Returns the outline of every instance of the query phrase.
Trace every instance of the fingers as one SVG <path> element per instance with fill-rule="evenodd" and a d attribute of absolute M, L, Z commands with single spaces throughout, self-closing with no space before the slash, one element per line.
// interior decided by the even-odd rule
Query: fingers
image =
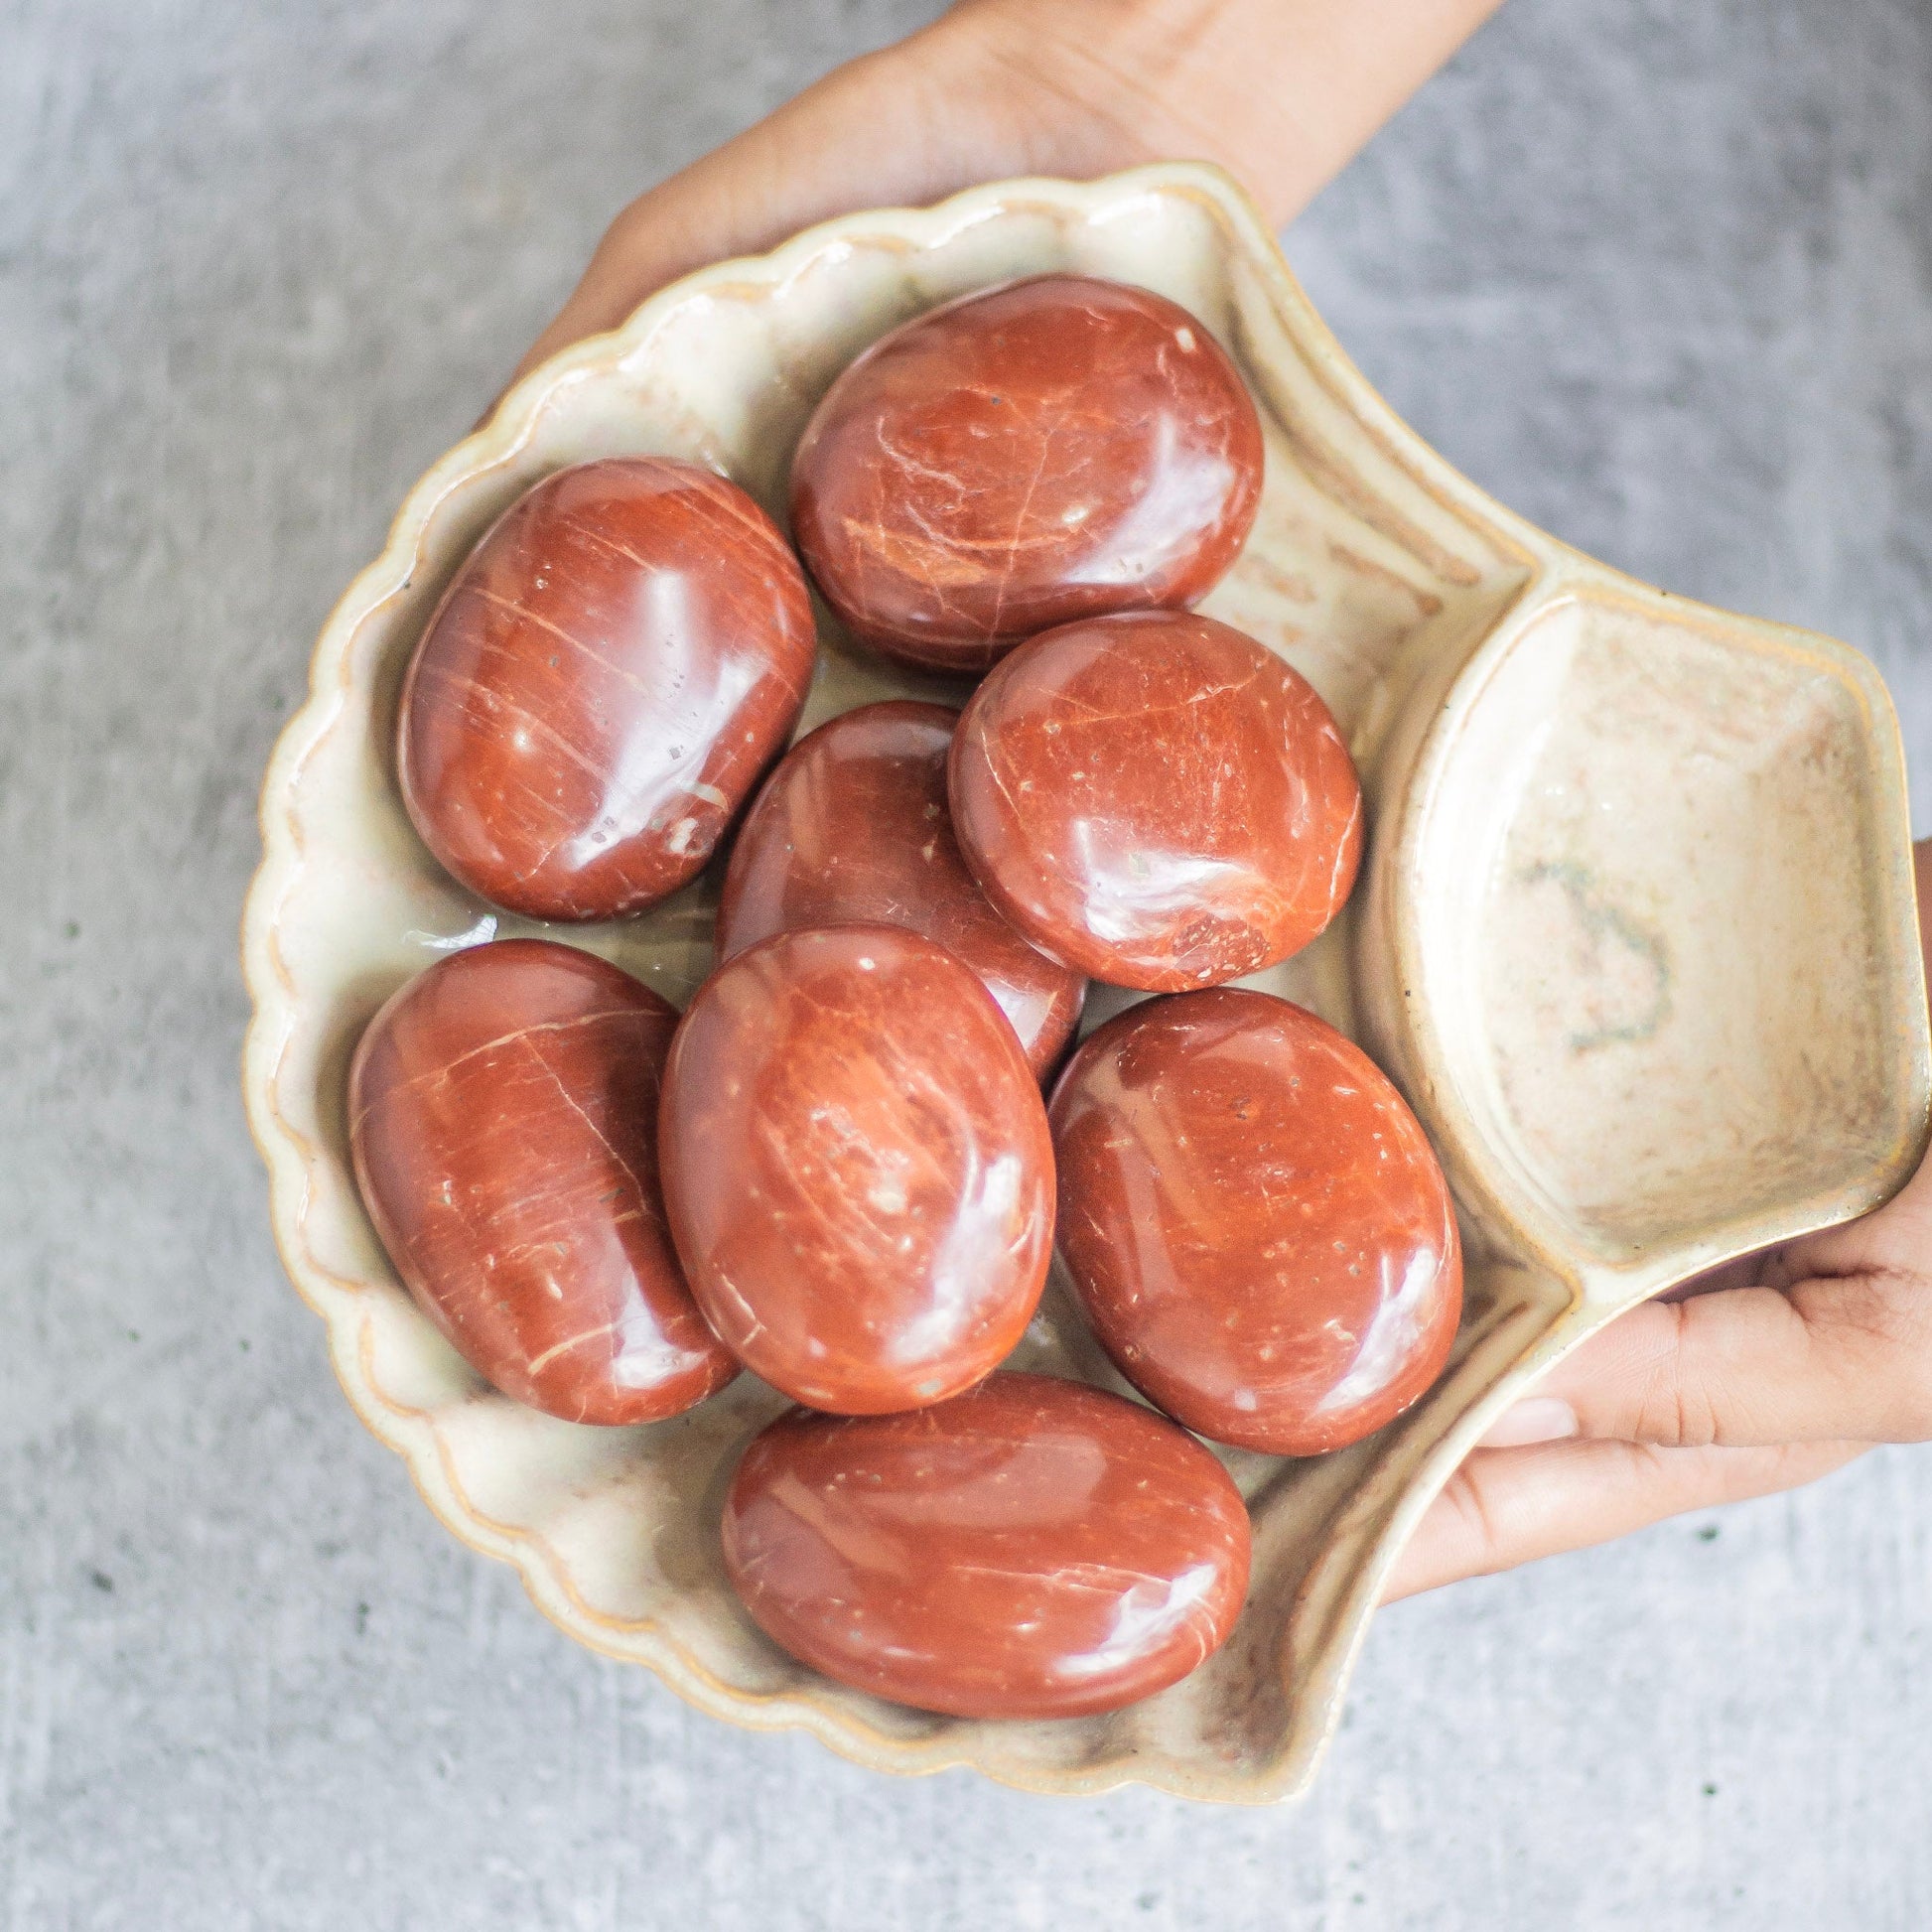
<path fill-rule="evenodd" d="M 1467 1458 L 1436 1499 L 1400 1559 L 1382 1597 L 1384 1603 L 1471 1576 L 1491 1574 L 1534 1560 L 1609 1541 L 1675 1515 L 1803 1485 L 1858 1457 L 1867 1445 L 1826 1442 L 1748 1449 L 1665 1449 L 1624 1442 L 1570 1442 L 1539 1448 L 1479 1449 Z"/>
<path fill-rule="evenodd" d="M 1790 1443 L 1920 1441 L 1932 1434 L 1932 1278 L 1863 1276 L 1799 1281 L 1787 1294 L 1763 1287 L 1732 1289 L 1680 1302 L 1645 1304 L 1620 1316 L 1553 1369 L 1531 1397 L 1504 1416 L 1483 1443 L 1492 1449 L 1577 1437 L 1678 1448 L 1756 1448 Z"/>

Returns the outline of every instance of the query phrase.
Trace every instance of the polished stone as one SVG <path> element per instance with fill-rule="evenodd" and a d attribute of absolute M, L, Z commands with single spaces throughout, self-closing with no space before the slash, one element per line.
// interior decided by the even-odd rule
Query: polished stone
<path fill-rule="evenodd" d="M 1052 1067 L 1077 1025 L 1085 993 L 1085 977 L 1039 954 L 991 906 L 963 862 L 952 830 L 946 792 L 946 763 L 957 714 L 945 706 L 893 700 L 862 707 L 826 723 L 793 748 L 769 778 L 735 837 L 718 912 L 717 951 L 725 959 L 776 931 L 851 922 L 902 925 L 944 946 L 978 975 L 1013 1026 L 1036 1074 Z"/>
<path fill-rule="evenodd" d="M 1003 661 L 975 692 L 956 732 L 949 778 L 954 825 L 968 863 L 993 904 L 1040 949 L 1099 980 L 1150 991 L 1179 991 L 1242 977 L 1293 954 L 1324 928 L 1352 889 L 1362 849 L 1361 793 L 1352 762 L 1326 705 L 1299 673 L 1232 626 L 1192 613 L 1144 613 L 1081 621 L 1042 634 Z"/>
<path fill-rule="evenodd" d="M 897 927 L 849 925 L 775 935 L 721 967 L 697 994 L 676 1035 L 664 1079 L 659 1153 L 671 1229 L 695 1297 L 713 1326 L 746 1365 L 798 1402 L 839 1413 L 872 1414 L 912 1408 L 956 1394 L 992 1371 L 1018 1341 L 1038 1301 L 1050 1255 L 1054 1176 L 1044 1107 L 1018 1038 L 977 977 L 932 941 Z"/>
<path fill-rule="evenodd" d="M 905 325 L 868 349 L 836 380 L 809 423 L 793 463 L 791 511 L 794 533 L 819 589 L 858 638 L 890 656 L 941 669 L 981 670 L 1030 633 L 1104 611 L 1184 605 L 1205 594 L 1236 557 L 1258 505 L 1264 451 L 1256 409 L 1231 361 L 1199 320 L 1160 295 L 1093 278 L 1051 274 L 961 299 Z"/>
<path fill-rule="evenodd" d="M 1005 1372 L 953 1401 L 909 1415 L 840 1420 L 793 1411 L 760 1433 L 740 1460 L 725 1507 L 724 1544 L 728 1573 L 752 1616 L 786 1651 L 836 1679 L 900 1703 L 968 1718 L 1042 1719 L 1114 1710 L 1176 1683 L 1228 1637 L 1245 1593 L 1250 1562 L 1250 1526 L 1240 1494 L 1217 1459 L 1180 1430 L 1122 1397 L 1058 1378 Z"/>
<path fill-rule="evenodd" d="M 348 1105 L 356 1174 L 369 1214 L 406 1287 L 438 1326 L 485 1379 L 521 1403 L 576 1422 L 634 1425 L 680 1414 L 732 1380 L 738 1365 L 704 1323 L 685 1286 L 665 1227 L 656 1170 L 656 1114 L 661 1074 L 677 1014 L 612 963 L 555 942 L 523 938 L 451 953 L 401 988 L 368 1025 L 351 1063 Z"/>
<path fill-rule="evenodd" d="M 1281 1454 L 1308 1455 L 1341 1447 L 1384 1426 L 1421 1396 L 1443 1368 L 1461 1311 L 1460 1249 L 1451 1201 L 1432 1148 L 1397 1090 L 1359 1048 L 1306 1010 L 1261 992 L 1222 987 L 1138 1005 L 1101 1028 L 1075 1053 L 1053 1095 L 1051 1115 L 1058 1166 L 1060 1250 L 1095 1331 L 1121 1371 L 1168 1414 L 1209 1439 Z"/>
<path fill-rule="evenodd" d="M 815 632 L 802 573 L 775 527 L 746 492 L 706 469 L 664 458 L 613 458 L 572 467 L 530 489 L 483 537 L 434 614 L 405 676 L 397 752 L 404 802 L 431 851 L 464 884 L 493 904 L 546 920 L 603 920 L 643 909 L 695 876 L 795 721 L 814 664 Z"/>

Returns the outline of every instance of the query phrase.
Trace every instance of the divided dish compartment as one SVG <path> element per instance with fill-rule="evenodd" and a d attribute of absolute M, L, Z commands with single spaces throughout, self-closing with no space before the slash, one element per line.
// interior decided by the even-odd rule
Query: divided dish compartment
<path fill-rule="evenodd" d="M 1094 1791 L 1132 1780 L 1203 1798 L 1266 1801 L 1304 1788 L 1338 1716 L 1347 1670 L 1400 1540 L 1479 1430 L 1546 1363 L 1620 1307 L 1721 1259 L 1874 1204 L 1909 1173 L 1925 1133 L 1927 1056 L 1897 738 L 1876 673 L 1844 647 L 1689 607 L 1613 578 L 1491 503 L 1412 436 L 1340 355 L 1245 200 L 1212 169 L 1173 164 L 1090 184 L 998 183 L 929 210 L 859 214 L 801 236 L 769 257 L 704 270 L 649 302 L 623 329 L 554 357 L 411 491 L 380 558 L 351 585 L 318 643 L 311 696 L 278 745 L 263 790 L 264 861 L 244 917 L 244 957 L 255 1006 L 243 1077 L 290 1276 L 324 1317 L 344 1389 L 456 1535 L 516 1566 L 537 1604 L 580 1642 L 650 1667 L 698 1706 L 742 1725 L 806 1727 L 852 1758 L 896 1771 L 963 1764 L 1035 1791 Z M 358 1205 L 347 1160 L 343 1082 L 358 1032 L 391 990 L 452 946 L 541 930 L 610 956 L 682 1006 L 706 971 L 717 871 L 636 921 L 555 929 L 489 911 L 437 869 L 402 813 L 390 756 L 402 666 L 444 585 L 492 517 L 544 474 L 600 454 L 672 453 L 722 469 L 781 516 L 789 453 L 817 396 L 858 349 L 904 318 L 974 287 L 1059 267 L 1145 284 L 1191 308 L 1234 353 L 1263 413 L 1268 463 L 1258 523 L 1234 570 L 1202 606 L 1288 657 L 1331 703 L 1361 770 L 1371 818 L 1370 864 L 1343 917 L 1298 958 L 1250 982 L 1293 997 L 1368 1042 L 1414 1100 L 1455 1185 L 1467 1251 L 1466 1315 L 1449 1371 L 1417 1409 L 1363 1445 L 1303 1463 L 1226 1451 L 1256 1521 L 1254 1586 L 1230 1644 L 1181 1685 L 1114 1716 L 1046 1724 L 971 1724 L 914 1714 L 828 1683 L 782 1656 L 750 1623 L 725 1585 L 715 1526 L 732 1457 L 782 1401 L 749 1377 L 682 1419 L 640 1430 L 591 1430 L 524 1411 L 479 1381 L 398 1287 Z M 821 611 L 822 661 L 800 732 L 851 705 L 890 695 L 964 696 L 849 649 Z M 1017 1360 L 1120 1387 L 1056 1280 Z M 1122 1003 L 1098 989 L 1088 1024 Z"/>

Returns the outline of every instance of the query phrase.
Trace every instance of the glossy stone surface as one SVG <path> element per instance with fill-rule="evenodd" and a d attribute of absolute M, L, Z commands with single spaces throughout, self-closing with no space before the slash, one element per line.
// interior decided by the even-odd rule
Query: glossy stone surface
<path fill-rule="evenodd" d="M 529 490 L 487 532 L 454 579 L 411 660 L 402 693 L 398 740 L 399 780 L 412 821 L 441 864 L 485 900 L 532 917 L 574 921 L 610 919 L 654 903 L 696 875 L 795 721 L 812 672 L 816 636 L 804 578 L 778 530 L 746 492 L 708 470 L 665 458 L 610 458 L 561 471 Z"/>
<path fill-rule="evenodd" d="M 1189 990 L 1249 974 L 1293 954 L 1326 926 L 1352 890 L 1362 850 L 1361 792 L 1351 759 L 1327 707 L 1300 674 L 1237 629 L 1193 613 L 1145 613 L 1085 621 L 1042 634 L 1003 661 L 973 695 L 954 737 L 949 785 L 955 830 L 968 863 L 993 904 L 1040 949 L 1099 980 L 1150 991 Z"/>
<path fill-rule="evenodd" d="M 768 779 L 735 838 L 718 913 L 716 947 L 725 959 L 776 931 L 851 922 L 900 925 L 934 939 L 976 973 L 1012 1024 L 1036 1075 L 1051 1067 L 1074 1031 L 1084 999 L 1085 978 L 1035 950 L 990 904 L 964 864 L 951 828 L 945 767 L 957 713 L 941 705 L 893 700 L 861 707 L 832 720 L 795 745 Z"/>
<path fill-rule="evenodd" d="M 403 987 L 368 1025 L 352 1060 L 349 1085 L 351 1149 L 360 1191 L 380 1237 L 409 1292 L 466 1358 L 503 1393 L 549 1414 L 588 1424 L 635 1424 L 676 1415 L 730 1382 L 738 1365 L 705 1324 L 686 1289 L 664 1225 L 655 1159 L 656 1112 L 662 1067 L 676 1021 L 674 1009 L 614 965 L 563 944 L 523 938 L 450 954 Z"/>
<path fill-rule="evenodd" d="M 833 384 L 809 423 L 793 463 L 791 511 L 794 536 L 822 593 L 859 639 L 901 661 L 953 670 L 980 670 L 1036 630 L 1100 612 L 1185 605 L 1205 594 L 1232 563 L 1255 517 L 1264 462 L 1259 419 L 1238 371 L 1204 326 L 1181 307 L 1150 292 L 1092 278 L 1049 274 L 969 296 L 907 323 L 867 349 Z"/>
<path fill-rule="evenodd" d="M 725 1506 L 724 1551 L 731 1580 L 757 1623 L 787 1652 L 837 1680 L 899 1703 L 968 1718 L 1040 1719 L 1111 1710 L 1153 1694 L 1186 1675 L 1225 1641 L 1244 1599 L 1250 1565 L 1250 1526 L 1240 1494 L 1216 1458 L 1179 1429 L 1129 1400 L 1076 1382 L 1005 1372 L 956 1400 L 908 1415 L 848 1420 L 791 1412 L 755 1438 L 737 1468 Z"/>
<path fill-rule="evenodd" d="M 1060 1177 L 1059 1249 L 1099 1337 L 1122 1372 L 1166 1412 L 1210 1439 L 1282 1454 L 1310 1455 L 1354 1442 L 1399 1415 L 1436 1380 L 1453 1339 L 1461 1304 L 1460 1244 L 1448 1190 L 1432 1148 L 1400 1094 L 1362 1051 L 1311 1013 L 1269 995 L 1226 987 L 1139 1005 L 1095 1032 L 1071 1059 L 1050 1106 Z"/>
<path fill-rule="evenodd" d="M 774 935 L 722 966 L 698 993 L 677 1033 L 666 1071 L 660 1119 L 661 1162 L 669 1223 L 695 1297 L 713 1326 L 746 1365 L 796 1401 L 842 1414 L 905 1410 L 958 1393 L 991 1371 L 1015 1345 L 1036 1306 L 1050 1257 L 1053 1193 L 1050 1140 L 1038 1089 L 1013 1031 L 975 974 L 930 940 L 897 927 L 848 925 Z"/>

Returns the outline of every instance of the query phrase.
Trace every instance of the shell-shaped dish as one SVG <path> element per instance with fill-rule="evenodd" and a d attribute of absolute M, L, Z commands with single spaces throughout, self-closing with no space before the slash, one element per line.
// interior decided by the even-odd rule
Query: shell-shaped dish
<path fill-rule="evenodd" d="M 1210 168 L 1164 164 L 1094 183 L 995 183 L 928 209 L 862 213 L 807 232 L 768 256 L 704 269 L 537 370 L 410 491 L 380 556 L 350 586 L 320 636 L 309 697 L 272 756 L 261 802 L 265 856 L 245 908 L 246 1103 L 270 1174 L 275 1235 L 295 1285 L 325 1319 L 334 1363 L 356 1413 L 404 1457 L 432 1509 L 471 1547 L 514 1564 L 542 1611 L 585 1644 L 649 1667 L 699 1708 L 752 1726 L 803 1726 L 856 1761 L 902 1772 L 965 1764 L 1021 1788 L 1070 1794 L 1137 1781 L 1205 1799 L 1266 1802 L 1305 1789 L 1337 1717 L 1348 1670 L 1399 1543 L 1470 1443 L 1541 1370 L 1620 1309 L 1726 1258 L 1871 1208 L 1902 1183 L 1924 1149 L 1931 1080 L 1897 727 L 1872 666 L 1843 644 L 1689 605 L 1625 580 L 1523 523 L 1456 475 L 1396 418 L 1340 353 L 1240 192 Z M 907 317 L 977 286 L 1059 268 L 1140 283 L 1185 304 L 1232 351 L 1261 408 L 1268 450 L 1261 511 L 1238 564 L 1202 607 L 1275 648 L 1317 686 L 1348 735 L 1370 809 L 1371 859 L 1350 910 L 1306 953 L 1261 978 L 1364 1040 L 1407 1090 L 1454 1185 L 1468 1255 L 1467 1311 L 1449 1371 L 1409 1416 L 1351 1450 L 1300 1462 L 1228 1453 L 1256 1525 L 1253 1587 L 1233 1640 L 1189 1680 L 1114 1716 L 1043 1724 L 963 1724 L 887 1705 L 824 1681 L 778 1652 L 751 1624 L 724 1582 L 718 1528 L 722 1489 L 739 1446 L 782 1405 L 751 1377 L 679 1421 L 630 1431 L 577 1427 L 524 1410 L 481 1384 L 399 1288 L 357 1200 L 348 1163 L 344 1080 L 358 1032 L 391 990 L 446 949 L 537 927 L 486 911 L 435 866 L 402 811 L 390 748 L 406 656 L 468 547 L 513 497 L 559 466 L 610 453 L 666 453 L 714 465 L 781 515 L 789 455 L 815 399 L 860 347 Z M 639 920 L 564 932 L 683 1004 L 708 968 L 715 872 Z M 821 666 L 802 728 L 873 697 L 949 693 L 851 650 L 823 617 Z M 1017 1361 L 1117 1384 L 1058 1289 L 1052 1288 Z"/>

